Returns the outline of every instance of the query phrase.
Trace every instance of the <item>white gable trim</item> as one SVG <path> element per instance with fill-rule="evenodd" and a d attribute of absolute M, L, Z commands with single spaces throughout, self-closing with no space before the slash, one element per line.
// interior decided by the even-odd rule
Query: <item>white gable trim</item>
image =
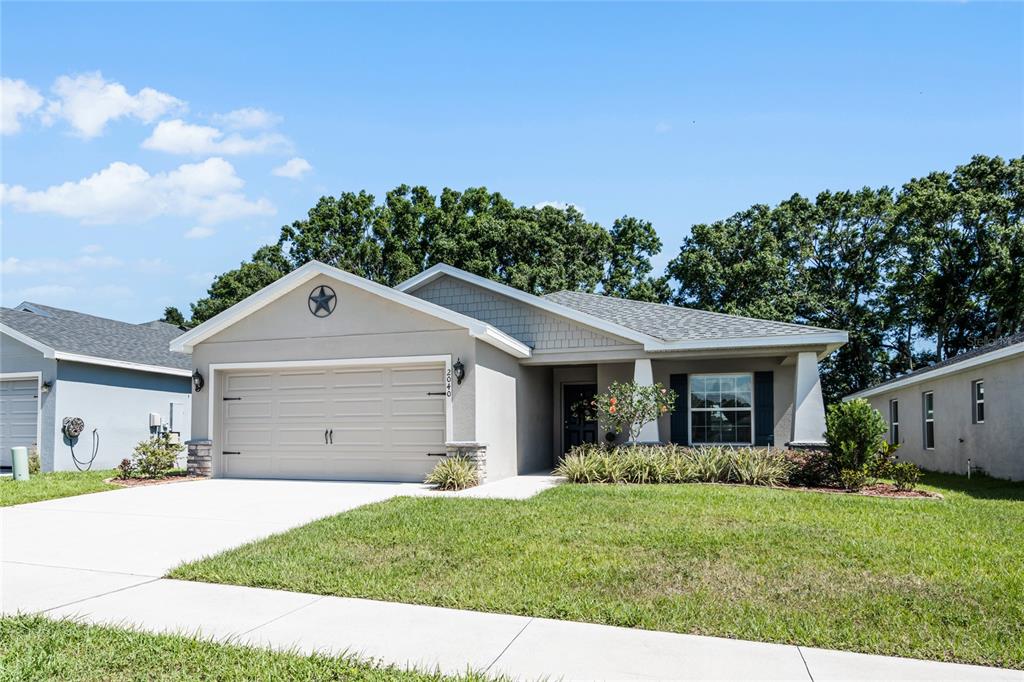
<path fill-rule="evenodd" d="M 666 341 L 572 308 L 459 269 L 445 264 L 438 264 L 396 286 L 399 291 L 411 292 L 444 275 L 452 277 L 592 328 L 642 344 L 645 352 L 660 352 L 727 348 L 757 348 L 783 346 L 828 346 L 822 357 L 847 342 L 849 336 L 843 331 L 832 331 L 803 334 L 745 337 L 683 341 Z"/>
<path fill-rule="evenodd" d="M 44 358 L 51 359 L 55 357 L 55 349 L 42 343 L 31 337 L 23 333 L 4 324 L 0 324 L 0 332 L 42 353 Z"/>
<path fill-rule="evenodd" d="M 529 358 L 532 352 L 530 347 L 505 333 L 483 322 L 392 288 L 352 274 L 317 261 L 311 261 L 170 342 L 170 350 L 190 353 L 195 345 L 227 328 L 317 276 L 324 275 L 349 285 L 466 329 L 471 337 L 480 339 L 517 358 Z"/>
<path fill-rule="evenodd" d="M 193 370 L 125 361 L 86 355 L 56 351 L 55 360 L 96 365 L 144 372 L 164 374 L 183 377 L 191 377 Z"/>
<path fill-rule="evenodd" d="M 958 362 L 932 370 L 913 374 L 900 379 L 854 393 L 844 397 L 842 401 L 848 401 L 859 398 L 871 397 L 916 384 L 925 382 L 937 378 L 991 363 L 1018 355 L 1024 354 L 1024 343 L 1018 343 L 982 354 L 969 359 Z"/>

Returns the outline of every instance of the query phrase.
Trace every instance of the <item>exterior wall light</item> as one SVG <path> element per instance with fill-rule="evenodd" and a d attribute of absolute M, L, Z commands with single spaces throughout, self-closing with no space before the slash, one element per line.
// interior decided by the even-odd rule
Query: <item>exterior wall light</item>
<path fill-rule="evenodd" d="M 465 366 L 461 360 L 460 357 L 452 367 L 457 384 L 461 384 L 465 377 Z"/>
<path fill-rule="evenodd" d="M 52 387 L 52 382 L 48 381 L 47 382 L 43 382 L 41 385 L 41 390 L 43 394 L 49 393 Z"/>
<path fill-rule="evenodd" d="M 205 384 L 205 380 L 197 368 L 192 375 L 192 382 L 195 392 L 201 392 Z"/>

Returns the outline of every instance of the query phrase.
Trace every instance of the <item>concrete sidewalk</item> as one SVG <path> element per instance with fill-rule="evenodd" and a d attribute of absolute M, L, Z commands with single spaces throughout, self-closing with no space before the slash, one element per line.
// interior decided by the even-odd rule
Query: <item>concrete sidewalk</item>
<path fill-rule="evenodd" d="M 575 680 L 811 680 L 817 682 L 836 680 L 1009 680 L 1024 682 L 1024 672 L 842 652 L 784 645 L 631 629 L 591 624 L 244 587 L 159 579 L 118 587 L 119 576 L 102 576 L 113 585 L 109 593 L 45 611 L 48 618 L 70 617 L 86 622 L 129 626 L 152 632 L 177 632 L 205 638 L 271 648 L 335 654 L 349 653 L 391 664 L 456 674 L 473 670 L 525 680 L 556 678 Z"/>

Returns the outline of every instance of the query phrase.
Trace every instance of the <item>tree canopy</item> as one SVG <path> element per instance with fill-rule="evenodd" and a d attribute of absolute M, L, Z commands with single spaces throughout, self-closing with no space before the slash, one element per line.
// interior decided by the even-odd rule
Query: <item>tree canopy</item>
<path fill-rule="evenodd" d="M 436 263 L 445 263 L 535 294 L 568 289 L 846 330 L 851 340 L 822 364 L 823 385 L 829 401 L 933 360 L 942 359 L 997 338 L 1024 330 L 1024 160 L 979 155 L 950 172 L 938 171 L 910 180 L 898 190 L 887 187 L 822 192 L 812 199 L 795 194 L 774 206 L 758 204 L 715 222 L 694 225 L 663 273 L 657 275 L 651 262 L 663 244 L 651 222 L 624 214 L 607 229 L 573 207 L 521 206 L 483 187 L 444 189 L 436 196 L 424 186 L 399 185 L 381 200 L 364 191 L 321 197 L 304 218 L 282 227 L 277 243 L 259 248 L 249 260 L 215 278 L 206 296 L 192 304 L 190 326 L 200 323 L 312 259 L 319 260 L 392 287 Z M 168 309 L 163 318 L 178 324 L 178 317 Z"/>

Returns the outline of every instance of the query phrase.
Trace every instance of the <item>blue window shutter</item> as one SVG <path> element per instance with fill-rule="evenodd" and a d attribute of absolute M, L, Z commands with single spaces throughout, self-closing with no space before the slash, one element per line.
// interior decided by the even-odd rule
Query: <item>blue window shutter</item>
<path fill-rule="evenodd" d="M 688 420 L 688 381 L 687 374 L 670 374 L 670 387 L 676 394 L 675 408 L 671 416 L 671 432 L 670 439 L 673 444 L 689 445 Z"/>
<path fill-rule="evenodd" d="M 755 445 L 762 446 L 774 445 L 774 390 L 773 381 L 774 373 L 770 371 L 754 372 L 754 400 L 755 404 L 754 427 Z"/>

